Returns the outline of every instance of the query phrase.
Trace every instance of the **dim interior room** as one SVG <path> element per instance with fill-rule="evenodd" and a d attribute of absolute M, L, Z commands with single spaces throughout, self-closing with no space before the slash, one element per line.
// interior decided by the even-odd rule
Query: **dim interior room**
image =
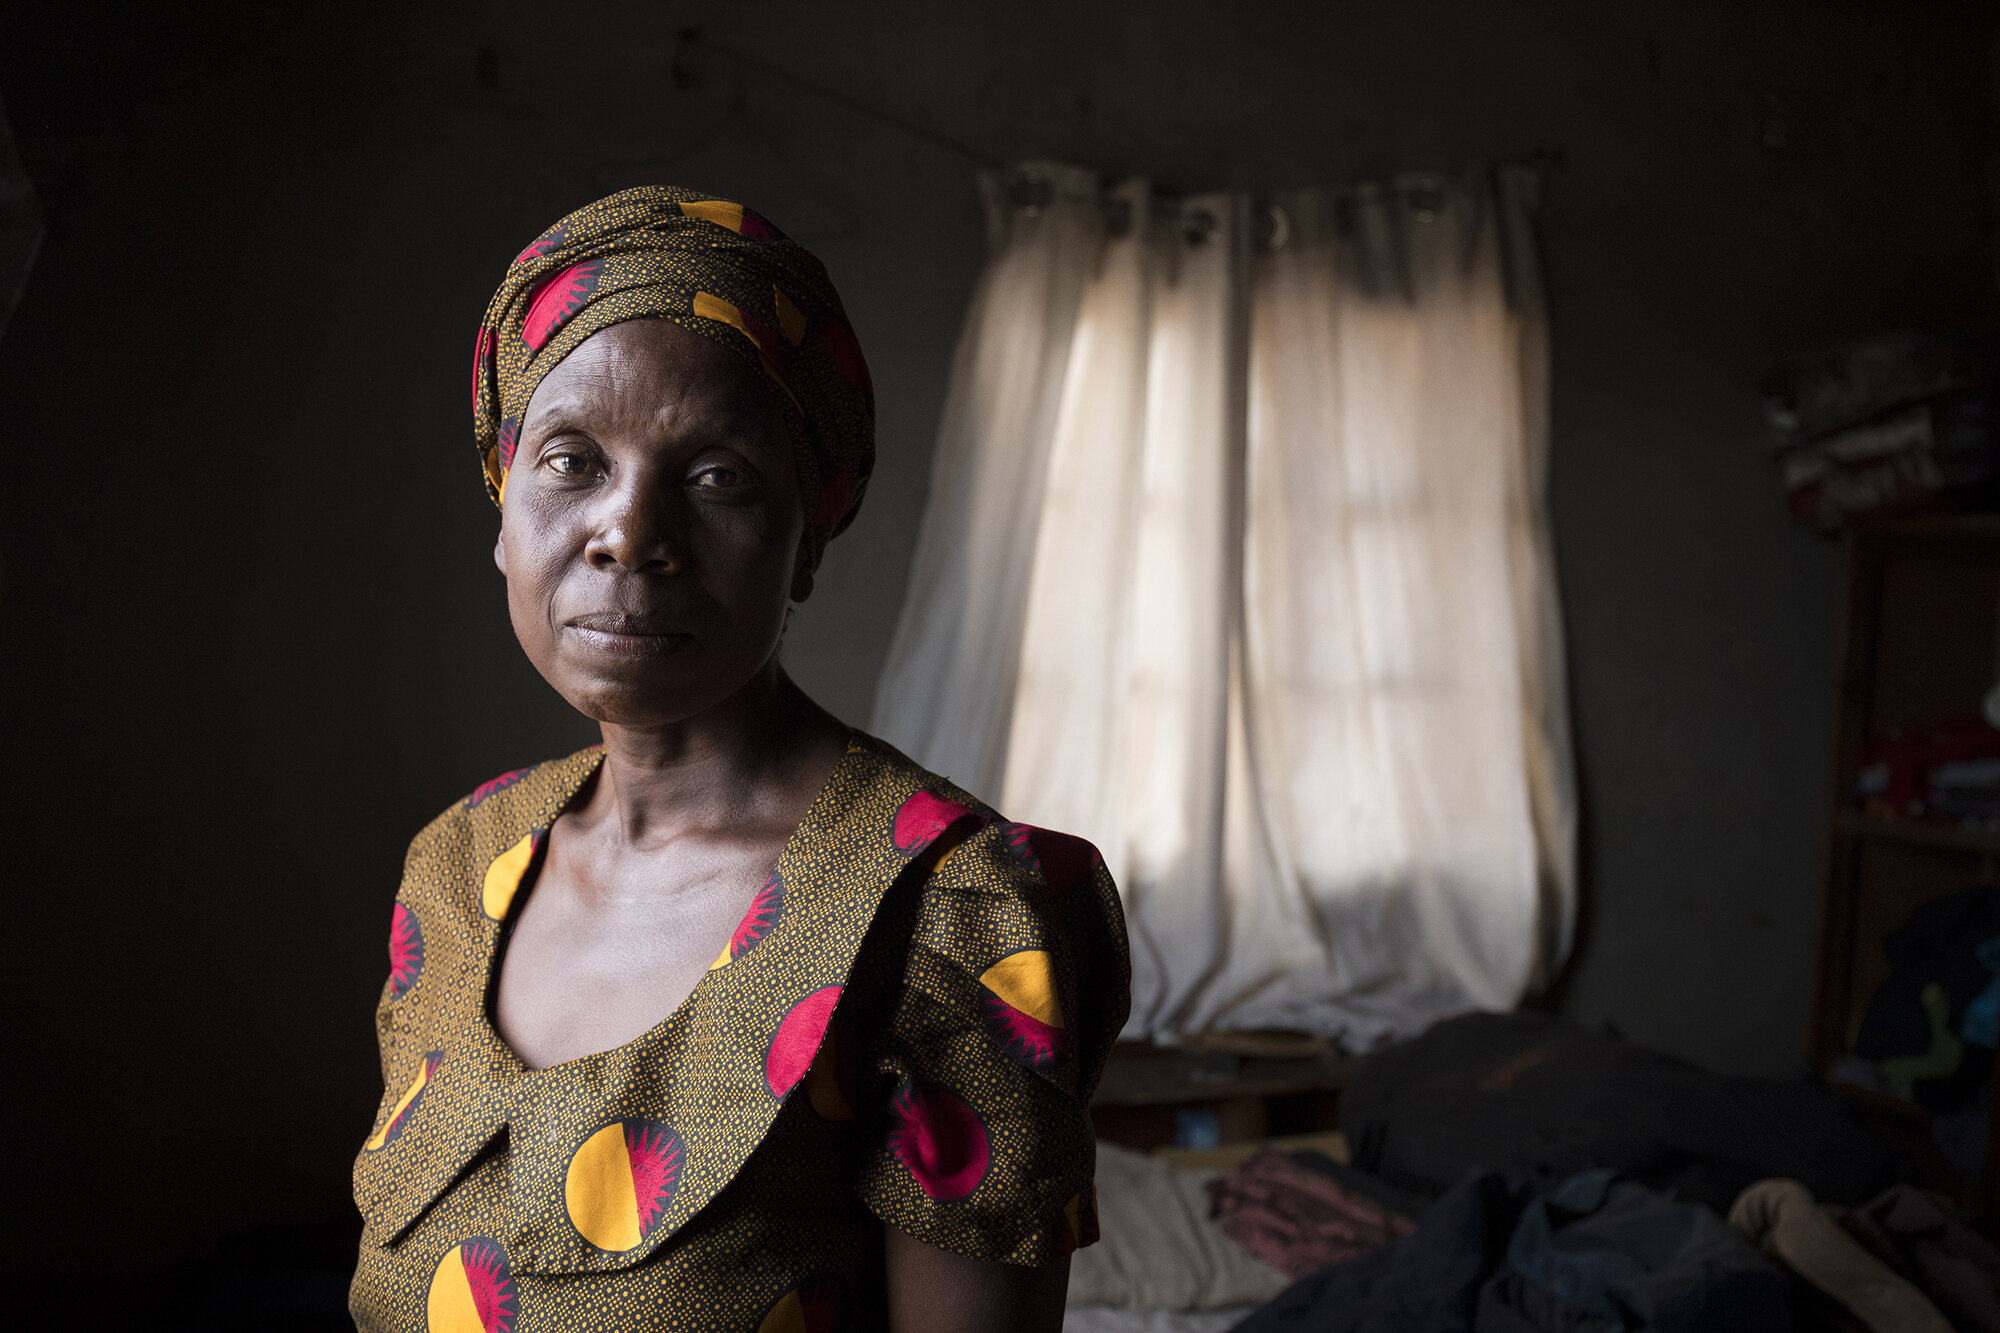
<path fill-rule="evenodd" d="M 550 220 L 618 188 L 664 181 L 747 202 L 825 260 L 873 370 L 879 452 L 867 504 L 786 633 L 786 667 L 832 713 L 868 725 L 911 586 L 953 361 L 990 246 L 981 163 L 1057 162 L 1172 197 L 1332 186 L 1517 164 L 1533 173 L 1548 352 L 1546 493 L 1575 789 L 1573 945 L 1521 1002 L 1722 1075 L 1801 1080 L 1809 1071 L 1841 711 L 1844 546 L 1788 518 L 1760 385 L 1800 352 L 1887 330 L 1980 328 L 1995 315 L 2000 48 L 1985 4 L 1872 0 L 1253 3 L 666 3 L 449 0 L 402 6 L 54 3 L 0 4 L 0 98 L 41 216 L 41 245 L 0 343 L 0 599 L 8 917 L 7 1268 L 25 1286 L 100 1284 L 117 1268 L 193 1284 L 220 1264 L 276 1273 L 352 1262 L 351 1163 L 383 1091 L 370 1015 L 384 982 L 383 936 L 409 836 L 479 782 L 596 739 L 514 647 L 466 410 L 467 353 L 496 272 Z"/>

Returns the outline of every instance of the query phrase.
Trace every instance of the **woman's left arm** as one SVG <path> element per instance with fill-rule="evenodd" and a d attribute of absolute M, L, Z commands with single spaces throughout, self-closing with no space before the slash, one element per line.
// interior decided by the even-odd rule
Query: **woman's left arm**
<path fill-rule="evenodd" d="M 891 1333 L 1060 1333 L 1066 1299 L 1069 1257 L 1066 1253 L 1035 1267 L 972 1259 L 927 1245 L 884 1223 L 887 1288 Z"/>

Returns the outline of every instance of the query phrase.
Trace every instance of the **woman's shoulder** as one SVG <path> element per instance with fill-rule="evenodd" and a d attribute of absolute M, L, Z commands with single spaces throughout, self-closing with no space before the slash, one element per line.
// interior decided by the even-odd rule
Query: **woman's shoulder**
<path fill-rule="evenodd" d="M 1103 858 L 1087 838 L 1010 819 L 948 778 L 927 769 L 879 739 L 857 732 L 852 745 L 868 753 L 881 773 L 881 785 L 895 793 L 896 805 L 890 835 L 899 848 L 910 849 L 942 839 L 948 846 L 932 878 L 932 884 L 1011 897 L 1037 889 L 1060 898 L 1100 876 L 1110 888 Z"/>
<path fill-rule="evenodd" d="M 1129 952 L 1118 893 L 1103 858 L 1088 839 L 1007 818 L 974 795 L 871 738 L 859 738 L 892 767 L 905 796 L 896 810 L 892 837 L 906 852 L 927 845 L 933 866 L 916 897 L 901 980 L 955 1011 L 978 1015 L 1001 1044 L 1036 1071 L 1049 1073 L 1055 1051 L 1066 1044 L 1080 1044 L 1082 1088 L 1086 1096 L 1110 1042 L 1123 1026 L 1128 1002 Z"/>
<path fill-rule="evenodd" d="M 456 871 L 483 874 L 495 859 L 524 846 L 530 854 L 551 823 L 602 761 L 602 746 L 592 746 L 567 756 L 506 772 L 485 781 L 444 809 L 413 837 L 406 860 L 406 878 L 450 879 Z"/>

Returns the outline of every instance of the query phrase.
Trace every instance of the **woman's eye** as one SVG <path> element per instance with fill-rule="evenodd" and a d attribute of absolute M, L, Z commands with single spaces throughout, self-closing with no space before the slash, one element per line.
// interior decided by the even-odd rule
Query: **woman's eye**
<path fill-rule="evenodd" d="M 560 475 L 582 475 L 588 471 L 589 462 L 582 454 L 566 451 L 553 454 L 546 459 L 547 466 Z"/>
<path fill-rule="evenodd" d="M 695 476 L 696 485 L 706 488 L 730 488 L 742 485 L 744 480 L 741 474 L 732 469 L 721 466 L 713 466 L 701 469 Z"/>

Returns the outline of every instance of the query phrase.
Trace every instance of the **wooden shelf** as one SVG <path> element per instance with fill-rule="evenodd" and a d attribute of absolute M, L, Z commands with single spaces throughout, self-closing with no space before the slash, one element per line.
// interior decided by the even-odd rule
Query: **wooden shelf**
<path fill-rule="evenodd" d="M 1092 1105 L 1135 1106 L 1184 1104 L 1248 1097 L 1266 1097 L 1305 1092 L 1338 1090 L 1352 1070 L 1352 1061 L 1332 1055 L 1297 1060 L 1173 1052 L 1150 1053 L 1133 1059 L 1117 1051 L 1105 1068 Z"/>
<path fill-rule="evenodd" d="M 1303 1056 L 1249 1055 L 1226 1051 L 1146 1048 L 1120 1043 L 1113 1051 L 1090 1107 L 1098 1137 L 1142 1152 L 1173 1145 L 1181 1134 L 1180 1114 L 1196 1110 L 1210 1119 L 1218 1145 L 1251 1143 L 1275 1135 L 1319 1133 L 1338 1129 L 1338 1098 L 1355 1062 L 1330 1052 Z"/>
<path fill-rule="evenodd" d="M 1857 524 L 1847 532 L 1845 585 L 1832 762 L 1828 767 L 1828 838 L 1814 985 L 1811 1055 L 1824 1069 L 1846 1052 L 1870 997 L 1891 972 L 1884 943 L 1921 905 L 1961 891 L 2000 868 L 2000 833 L 1953 822 L 1866 814 L 1852 805 L 1855 777 L 1873 743 L 1904 729 L 1913 734 L 1978 716 L 2000 670 L 2000 516 L 1991 513 L 1914 518 Z M 1923 1124 L 1900 1118 L 1892 1107 L 1859 1106 L 1906 1160 L 1985 1213 L 1986 1226 L 2000 1229 L 2000 1151 L 1990 1151 L 1978 1181 L 1958 1179 L 1939 1158 Z M 1995 1098 L 1993 1138 L 2000 1144 L 2000 1097 Z"/>
<path fill-rule="evenodd" d="M 1906 845 L 2000 857 L 2000 833 L 1985 832 L 1952 824 L 1865 814 L 1853 811 L 1840 811 L 1833 816 L 1833 831 L 1838 836 L 1872 839 Z"/>
<path fill-rule="evenodd" d="M 1865 536 L 1898 539 L 1937 539 L 1979 541 L 2000 541 L 2000 513 L 1975 512 L 1859 520 L 1853 526 L 1855 531 Z"/>

